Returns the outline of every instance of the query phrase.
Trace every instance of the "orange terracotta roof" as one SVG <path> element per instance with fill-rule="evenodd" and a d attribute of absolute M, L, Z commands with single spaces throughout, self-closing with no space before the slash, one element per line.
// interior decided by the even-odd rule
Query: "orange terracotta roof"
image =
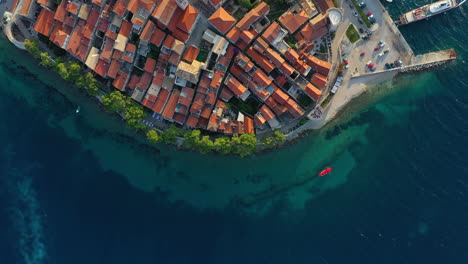
<path fill-rule="evenodd" d="M 180 55 L 174 52 L 173 52 L 170 57 L 168 61 L 170 63 L 176 66 L 178 65 L 181 57 Z"/>
<path fill-rule="evenodd" d="M 123 20 L 119 33 L 119 34 L 124 36 L 128 38 L 130 34 L 132 28 L 132 24 L 129 22 L 125 20 Z"/>
<path fill-rule="evenodd" d="M 275 100 L 281 104 L 285 105 L 287 101 L 290 97 L 285 93 L 282 90 L 278 89 L 272 95 L 272 96 Z"/>
<path fill-rule="evenodd" d="M 84 41 L 87 39 L 82 39 L 83 42 L 80 45 L 75 55 L 76 55 L 77 58 L 83 62 L 85 61 L 88 49 L 89 43 L 89 41 Z"/>
<path fill-rule="evenodd" d="M 183 58 L 186 61 L 190 63 L 191 63 L 196 59 L 198 55 L 200 50 L 196 47 L 192 45 L 193 46 L 189 46 L 186 50 L 186 52 Z"/>
<path fill-rule="evenodd" d="M 278 67 L 280 67 L 285 61 L 278 52 L 277 52 L 270 48 L 268 48 L 265 53 L 266 57 L 274 64 Z"/>
<path fill-rule="evenodd" d="M 157 28 L 156 28 L 151 37 L 150 42 L 155 45 L 159 47 L 162 43 L 164 39 L 165 35 L 165 33 L 161 30 Z"/>
<path fill-rule="evenodd" d="M 257 127 L 261 127 L 262 126 L 266 123 L 266 119 L 260 114 L 262 113 L 258 113 L 254 115 L 255 125 L 256 123 Z"/>
<path fill-rule="evenodd" d="M 296 34 L 296 36 L 298 39 L 300 35 L 304 41 L 305 40 L 306 42 L 310 42 L 323 36 L 328 33 L 328 29 L 326 26 L 316 29 L 315 29 L 308 23 L 303 29 Z"/>
<path fill-rule="evenodd" d="M 84 27 L 82 32 L 83 36 L 87 38 L 87 39 L 91 39 L 91 36 L 99 18 L 99 13 L 97 12 L 93 9 L 89 14 L 86 25 Z"/>
<path fill-rule="evenodd" d="M 120 69 L 120 61 L 116 59 L 113 59 L 111 63 L 109 69 L 107 73 L 107 76 L 112 78 L 116 78 L 117 74 Z"/>
<path fill-rule="evenodd" d="M 226 84 L 229 89 L 237 96 L 239 97 L 243 95 L 246 91 L 247 93 L 247 88 L 237 80 L 234 76 L 230 76 L 227 81 Z"/>
<path fill-rule="evenodd" d="M 118 50 L 114 50 L 112 57 L 112 59 L 117 59 L 117 60 L 121 58 L 122 52 L 123 51 Z"/>
<path fill-rule="evenodd" d="M 304 58 L 308 65 L 314 70 L 327 76 L 331 68 L 331 63 L 327 62 L 328 61 L 323 61 L 309 54 L 306 56 L 304 56 Z"/>
<path fill-rule="evenodd" d="M 153 111 L 159 114 L 161 114 L 164 107 L 169 96 L 169 91 L 165 89 L 161 89 L 155 102 L 153 107 L 152 108 Z"/>
<path fill-rule="evenodd" d="M 22 9 L 21 7 L 20 14 L 22 15 L 27 16 L 32 3 L 32 0 L 23 0 Z"/>
<path fill-rule="evenodd" d="M 236 27 L 240 29 L 241 30 L 247 30 L 256 20 L 260 18 L 261 15 L 257 13 L 253 8 L 252 10 L 247 13 L 237 24 Z"/>
<path fill-rule="evenodd" d="M 137 13 L 138 13 L 140 9 L 146 10 L 147 12 L 151 12 L 153 8 L 157 1 L 155 0 L 130 0 L 130 1 L 127 8 L 134 14 L 134 18 Z"/>
<path fill-rule="evenodd" d="M 153 76 L 153 81 L 151 82 L 159 87 L 162 87 L 163 82 L 164 78 L 164 72 L 160 71 L 158 71 L 154 77 Z"/>
<path fill-rule="evenodd" d="M 54 20 L 54 12 L 44 8 L 42 8 L 35 25 L 34 30 L 43 35 L 48 37 Z"/>
<path fill-rule="evenodd" d="M 247 51 L 247 54 L 257 63 L 268 73 L 275 69 L 275 66 L 264 56 L 258 53 L 254 48 L 250 47 Z"/>
<path fill-rule="evenodd" d="M 128 88 L 133 90 L 134 89 L 135 89 L 140 80 L 140 77 L 135 74 L 133 74 L 130 79 L 130 80 L 127 85 Z"/>
<path fill-rule="evenodd" d="M 273 22 L 264 32 L 261 36 L 270 42 L 273 42 L 276 37 L 277 37 L 279 33 L 282 28 L 277 22 Z"/>
<path fill-rule="evenodd" d="M 152 15 L 154 17 L 160 22 L 164 25 L 167 26 L 169 23 L 174 13 L 178 6 L 175 0 L 164 0 L 166 1 L 161 1 L 159 5 L 157 6 Z"/>
<path fill-rule="evenodd" d="M 180 91 L 179 90 L 175 90 L 170 97 L 166 105 L 162 114 L 162 116 L 169 120 L 172 120 L 173 117 L 175 112 L 175 109 L 177 105 L 180 93 Z"/>
<path fill-rule="evenodd" d="M 236 43 L 238 40 L 240 36 L 241 31 L 238 27 L 234 27 L 227 33 L 226 37 L 234 43 Z"/>
<path fill-rule="evenodd" d="M 123 91 L 125 87 L 125 82 L 126 82 L 128 78 L 128 74 L 121 71 L 119 71 L 117 75 L 117 76 L 113 82 L 113 86 L 118 89 L 118 90 Z"/>
<path fill-rule="evenodd" d="M 276 117 L 274 113 L 271 110 L 265 103 L 259 110 L 259 111 L 265 119 L 267 121 L 269 121 Z"/>
<path fill-rule="evenodd" d="M 145 41 L 149 41 L 152 35 L 154 30 L 156 27 L 154 23 L 150 20 L 149 19 L 141 34 L 140 39 Z"/>
<path fill-rule="evenodd" d="M 55 14 L 54 19 L 59 21 L 64 23 L 65 17 L 67 13 L 65 9 L 66 9 L 67 1 L 62 1 L 58 6 Z"/>
<path fill-rule="evenodd" d="M 211 89 L 215 89 L 219 87 L 221 84 L 222 79 L 224 75 L 219 71 L 216 71 L 214 74 L 210 83 L 210 87 Z"/>
<path fill-rule="evenodd" d="M 205 103 L 211 105 L 213 105 L 215 103 L 216 99 L 216 93 L 212 91 L 213 92 L 210 92 L 208 93 L 206 98 L 205 99 Z"/>
<path fill-rule="evenodd" d="M 244 132 L 247 133 L 251 134 L 255 133 L 254 128 L 254 123 L 252 118 L 245 116 L 244 119 Z"/>
<path fill-rule="evenodd" d="M 200 116 L 208 119 L 210 116 L 211 112 L 211 108 L 210 107 L 206 107 L 202 110 L 202 114 L 201 112 Z"/>
<path fill-rule="evenodd" d="M 327 81 L 327 76 L 324 75 L 319 73 L 316 73 L 313 77 L 311 81 L 312 83 L 321 89 L 325 88 L 326 85 L 328 80 Z"/>
<path fill-rule="evenodd" d="M 103 1 L 104 0 L 92 0 L 92 3 L 97 4 L 95 5 L 101 6 L 101 5 Z"/>
<path fill-rule="evenodd" d="M 66 39 L 70 36 L 61 30 L 57 30 L 59 31 L 54 35 L 52 36 L 51 34 L 51 39 L 53 42 L 53 43 L 62 48 L 64 46 Z M 53 36 L 53 41 L 52 39 Z"/>
<path fill-rule="evenodd" d="M 81 39 L 81 32 L 82 28 L 80 26 L 76 26 L 69 40 L 69 42 L 66 50 L 72 54 L 75 55 L 79 47 Z"/>
<path fill-rule="evenodd" d="M 280 21 L 282 25 L 284 25 L 287 30 L 291 33 L 292 33 L 298 30 L 303 24 L 307 22 L 309 18 L 305 11 L 303 10 L 302 10 L 298 13 L 294 13 L 290 11 L 285 12 L 278 20 Z"/>
<path fill-rule="evenodd" d="M 269 4 L 268 6 L 266 3 L 267 2 L 262 2 L 253 9 L 251 9 L 255 11 L 261 16 L 266 15 L 270 10 Z"/>
<path fill-rule="evenodd" d="M 210 0 L 210 1 L 213 5 L 214 6 L 216 7 L 217 6 L 223 1 L 221 0 Z"/>
<path fill-rule="evenodd" d="M 295 64 L 299 59 L 299 55 L 294 49 L 290 48 L 288 48 L 286 52 L 285 51 L 284 55 L 291 63 Z"/>
<path fill-rule="evenodd" d="M 157 97 L 157 95 L 153 94 L 151 94 L 148 92 L 143 99 L 141 103 L 141 104 L 150 109 L 153 107 Z"/>
<path fill-rule="evenodd" d="M 193 88 L 185 87 L 183 87 L 179 98 L 179 104 L 189 107 L 192 101 L 195 91 Z"/>
<path fill-rule="evenodd" d="M 259 85 L 263 87 L 265 87 L 269 86 L 272 82 L 272 80 L 268 78 L 268 74 L 267 76 L 261 69 L 257 69 L 252 75 L 253 80 Z"/>
<path fill-rule="evenodd" d="M 112 55 L 113 48 L 114 44 L 114 40 L 110 39 L 107 39 L 101 54 L 100 57 L 102 59 L 108 62 L 110 62 Z"/>
<path fill-rule="evenodd" d="M 117 33 L 112 31 L 113 30 L 108 29 L 106 32 L 105 36 L 111 39 L 116 40 L 118 34 Z"/>
<path fill-rule="evenodd" d="M 320 97 L 322 93 L 319 89 L 310 83 L 308 83 L 305 87 L 304 89 L 307 94 L 315 100 L 317 101 Z"/>
<path fill-rule="evenodd" d="M 269 47 L 269 44 L 262 38 L 257 38 L 257 40 L 255 42 L 253 47 L 259 52 L 262 53 Z"/>
<path fill-rule="evenodd" d="M 273 111 L 277 116 L 279 116 L 285 113 L 288 109 L 284 106 L 279 104 L 273 97 L 272 95 L 265 100 L 265 102 Z"/>
<path fill-rule="evenodd" d="M 229 88 L 223 87 L 221 90 L 221 91 L 218 97 L 220 97 L 218 98 L 227 102 L 234 96 L 234 94 Z"/>
<path fill-rule="evenodd" d="M 224 8 L 221 7 L 215 11 L 212 16 L 208 19 L 211 24 L 219 31 L 224 34 L 234 25 L 236 21 L 235 18 L 230 15 Z"/>
<path fill-rule="evenodd" d="M 98 74 L 103 77 L 105 77 L 108 71 L 109 67 L 109 63 L 101 59 L 100 58 L 95 68 L 94 67 L 94 71 Z"/>
<path fill-rule="evenodd" d="M 122 17 L 127 9 L 128 1 L 129 0 L 118 0 L 114 7 L 114 12 L 120 16 Z"/>
<path fill-rule="evenodd" d="M 290 76 L 294 73 L 294 69 L 291 65 L 286 62 L 284 62 L 279 69 L 285 74 L 288 76 Z"/>
<path fill-rule="evenodd" d="M 41 5 L 47 6 L 48 2 L 50 1 L 48 0 L 37 0 L 37 3 Z"/>
<path fill-rule="evenodd" d="M 187 120 L 186 122 L 186 126 L 193 128 L 196 128 L 198 124 L 199 120 L 199 118 L 192 115 L 190 115 Z"/>
<path fill-rule="evenodd" d="M 152 74 L 154 71 L 156 64 L 156 60 L 155 60 L 151 58 L 147 58 L 145 64 L 144 71 L 148 72 Z"/>
<path fill-rule="evenodd" d="M 136 87 L 141 89 L 144 90 L 148 89 L 149 86 L 153 78 L 152 73 L 146 72 L 144 72 L 139 81 Z"/>
<path fill-rule="evenodd" d="M 250 43 L 253 39 L 254 38 L 254 34 L 250 31 L 245 30 L 240 33 L 240 38 L 246 42 L 246 43 Z"/>
<path fill-rule="evenodd" d="M 66 7 L 66 11 L 72 13 L 72 14 L 76 14 L 79 8 L 79 6 L 72 2 L 68 2 L 67 6 Z"/>
<path fill-rule="evenodd" d="M 296 119 L 304 115 L 305 112 L 291 97 L 287 102 L 285 106 L 287 107 L 289 112 L 294 119 Z"/>
<path fill-rule="evenodd" d="M 198 17 L 199 14 L 197 10 L 195 9 L 190 5 L 188 5 L 179 24 L 176 26 L 182 30 L 187 33 L 190 33 L 195 22 Z"/>
<path fill-rule="evenodd" d="M 163 47 L 165 47 L 169 49 L 172 49 L 173 44 L 175 40 L 173 36 L 171 35 L 167 35 L 167 36 L 164 42 Z"/>

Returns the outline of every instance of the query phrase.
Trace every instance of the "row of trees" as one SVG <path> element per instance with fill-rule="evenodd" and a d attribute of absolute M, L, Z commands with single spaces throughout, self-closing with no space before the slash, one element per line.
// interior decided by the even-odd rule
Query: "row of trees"
<path fill-rule="evenodd" d="M 181 129 L 171 124 L 171 127 L 167 129 L 160 134 L 155 130 L 151 130 L 147 132 L 147 137 L 150 142 L 155 143 L 163 142 L 167 144 L 175 144 L 177 141 L 177 137 L 183 137 L 184 139 L 182 147 L 186 149 L 192 149 L 204 154 L 210 153 L 214 151 L 224 155 L 232 154 L 244 157 L 252 154 L 257 151 L 257 139 L 255 134 L 248 134 L 234 135 L 231 137 L 220 137 L 212 141 L 209 136 L 202 136 L 200 130 L 193 130 L 185 132 Z M 266 148 L 271 148 L 277 146 L 285 141 L 285 135 L 276 129 L 271 135 L 263 137 L 261 141 L 263 146 Z"/>
<path fill-rule="evenodd" d="M 138 105 L 119 91 L 115 91 L 111 93 L 103 95 L 101 98 L 104 106 L 107 111 L 111 112 L 115 112 L 122 115 L 126 122 L 129 127 L 138 130 L 142 130 L 147 129 L 145 125 L 141 123 L 145 115 L 143 108 L 139 105 Z"/>
<path fill-rule="evenodd" d="M 54 69 L 63 79 L 74 83 L 80 88 L 85 88 L 91 96 L 96 96 L 99 92 L 99 84 L 96 80 L 91 72 L 84 75 L 80 74 L 82 69 L 79 63 L 68 61 L 70 62 L 65 62 L 60 58 L 55 58 L 55 59 L 46 52 L 41 52 L 39 48 L 38 39 L 26 39 L 24 43 L 26 48 L 31 55 L 35 58 L 40 60 L 40 65 L 45 67 Z"/>

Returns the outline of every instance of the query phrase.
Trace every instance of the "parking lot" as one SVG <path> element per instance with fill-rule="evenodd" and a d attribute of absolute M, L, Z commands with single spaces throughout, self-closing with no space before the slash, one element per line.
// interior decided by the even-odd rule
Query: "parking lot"
<path fill-rule="evenodd" d="M 398 32 L 391 28 L 391 21 L 384 19 L 382 6 L 376 1 L 368 1 L 364 0 L 365 6 L 363 9 L 365 14 L 372 13 L 375 21 L 371 28 L 367 28 L 366 24 L 362 21 L 351 0 L 343 0 L 342 5 L 345 15 L 345 19 L 349 20 L 357 29 L 361 36 L 361 40 L 355 43 L 351 49 L 343 49 L 343 51 L 348 50 L 347 52 L 343 52 L 343 60 L 345 57 L 348 61 L 348 74 L 353 75 L 361 75 L 371 72 L 371 69 L 368 67 L 369 63 L 373 65 L 373 70 L 378 71 L 386 69 L 385 64 L 394 62 L 400 60 L 405 64 L 409 63 L 408 50 L 402 46 L 401 37 Z M 370 32 L 369 39 L 364 39 L 367 33 Z"/>

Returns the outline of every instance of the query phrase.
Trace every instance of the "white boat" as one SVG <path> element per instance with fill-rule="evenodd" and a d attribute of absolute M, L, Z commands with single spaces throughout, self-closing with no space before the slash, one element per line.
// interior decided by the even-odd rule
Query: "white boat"
<path fill-rule="evenodd" d="M 75 112 L 78 113 L 80 112 L 80 106 L 78 106 Z"/>

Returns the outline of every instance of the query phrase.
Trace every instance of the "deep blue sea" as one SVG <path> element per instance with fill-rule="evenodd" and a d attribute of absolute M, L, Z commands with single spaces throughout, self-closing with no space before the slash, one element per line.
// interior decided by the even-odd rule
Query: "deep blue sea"
<path fill-rule="evenodd" d="M 37 64 L 24 53 L 15 49 L 4 38 L 0 39 L 0 264 L 55 264 L 142 263 L 180 264 L 187 263 L 305 263 L 309 264 L 374 263 L 468 263 L 468 78 L 467 74 L 468 46 L 468 4 L 434 18 L 402 28 L 402 32 L 417 54 L 454 47 L 459 55 L 457 62 L 430 72 L 408 75 L 373 88 L 346 108 L 336 121 L 322 130 L 311 133 L 296 143 L 277 151 L 244 159 L 232 157 L 204 156 L 189 152 L 180 152 L 168 146 L 148 146 L 142 137 L 126 129 L 119 119 L 102 111 L 94 101 Z M 302 177 L 315 172 L 327 165 L 334 167 L 333 174 L 259 199 L 249 207 L 236 202 L 254 194 L 261 194 L 275 186 L 292 186 Z M 418 5 L 427 4 L 429 0 L 396 0 L 386 4 L 394 18 Z M 73 113 L 78 105 L 83 110 L 78 114 Z"/>

